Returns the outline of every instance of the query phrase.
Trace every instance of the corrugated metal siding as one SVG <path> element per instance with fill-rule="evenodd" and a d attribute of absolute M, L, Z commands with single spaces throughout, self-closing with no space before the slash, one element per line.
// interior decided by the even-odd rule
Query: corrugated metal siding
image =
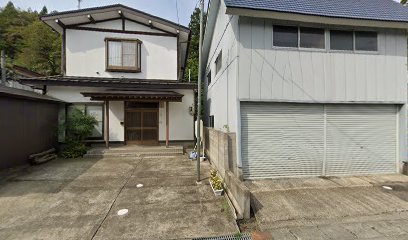
<path fill-rule="evenodd" d="M 324 128 L 323 105 L 299 104 L 274 104 L 252 103 L 243 103 L 241 106 L 242 161 L 244 178 L 248 179 L 290 176 L 317 176 L 321 175 L 323 156 Z"/>
<path fill-rule="evenodd" d="M 381 173 L 396 173 L 397 124 L 396 117 L 397 110 L 395 105 L 378 105 L 314 104 L 243 102 L 241 106 L 241 147 L 243 174 L 245 179 L 303 176 L 342 175 Z"/>
<path fill-rule="evenodd" d="M 386 105 L 382 106 L 378 105 L 326 105 L 327 119 L 327 132 L 326 175 L 341 175 L 360 174 L 389 173 L 396 172 L 397 168 L 396 163 L 397 128 L 396 119 L 397 106 L 391 105 Z"/>
<path fill-rule="evenodd" d="M 326 40 L 327 49 L 322 51 L 306 50 L 290 50 L 273 46 L 273 26 L 276 22 L 267 19 L 240 17 L 239 32 L 238 98 L 243 101 L 255 100 L 259 101 L 268 100 L 280 101 L 335 102 L 386 102 L 405 103 L 407 98 L 406 83 L 407 49 L 406 31 L 382 30 L 378 32 L 378 53 L 362 53 L 338 52 L 329 50 L 328 44 Z"/>

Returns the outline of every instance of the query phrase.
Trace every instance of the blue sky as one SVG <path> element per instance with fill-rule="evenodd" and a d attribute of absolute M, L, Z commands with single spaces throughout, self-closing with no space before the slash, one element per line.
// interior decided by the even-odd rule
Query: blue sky
<path fill-rule="evenodd" d="M 81 8 L 93 7 L 113 4 L 120 3 L 149 13 L 169 20 L 174 22 L 178 22 L 177 17 L 176 4 L 176 0 L 105 0 L 83 0 L 81 4 Z M 77 9 L 77 0 L 11 0 L 15 6 L 24 9 L 30 9 L 40 11 L 45 4 L 49 11 L 55 10 L 60 11 Z M 177 0 L 179 13 L 180 24 L 187 26 L 189 22 L 191 14 L 196 6 L 198 0 Z M 4 7 L 9 0 L 0 0 L 0 7 Z"/>

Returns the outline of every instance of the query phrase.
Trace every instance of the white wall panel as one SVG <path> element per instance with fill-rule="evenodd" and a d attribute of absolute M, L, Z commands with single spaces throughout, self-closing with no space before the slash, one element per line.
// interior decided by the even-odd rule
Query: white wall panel
<path fill-rule="evenodd" d="M 238 57 L 238 44 L 236 36 L 238 36 L 238 16 L 230 16 L 225 14 L 225 4 L 220 4 L 217 15 L 217 22 L 215 26 L 210 48 L 208 62 L 206 68 L 205 77 L 211 71 L 212 75 L 212 79 L 211 83 L 208 87 L 207 100 L 209 115 L 214 115 L 214 128 L 219 130 L 235 132 L 237 131 L 238 120 L 237 99 L 237 89 Z M 222 52 L 222 69 L 216 74 L 215 65 L 215 60 L 221 50 Z M 257 92 L 260 93 L 260 87 Z"/>
<path fill-rule="evenodd" d="M 239 21 L 239 57 L 239 61 L 238 95 L 240 100 L 267 100 L 321 102 L 390 102 L 401 103 L 406 101 L 407 92 L 406 87 L 407 77 L 406 73 L 407 53 L 406 35 L 403 31 L 389 30 L 378 30 L 379 48 L 378 52 L 369 53 L 357 52 L 338 52 L 327 49 L 320 50 L 316 49 L 293 49 L 273 47 L 272 21 L 260 19 L 241 17 Z M 264 70 L 265 66 L 269 65 L 270 69 Z M 269 86 L 272 94 L 267 94 Z"/>

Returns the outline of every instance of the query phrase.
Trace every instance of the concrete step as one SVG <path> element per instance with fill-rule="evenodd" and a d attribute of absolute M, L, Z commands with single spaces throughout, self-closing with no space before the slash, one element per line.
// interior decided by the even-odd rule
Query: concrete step
<path fill-rule="evenodd" d="M 124 146 L 122 147 L 118 147 L 106 149 L 107 148 L 96 148 L 90 149 L 84 157 L 89 158 L 93 158 L 116 157 L 145 157 L 166 156 L 179 156 L 183 155 L 184 151 L 182 146 L 172 146 L 168 148 L 160 146 L 147 147 L 133 146 Z"/>
<path fill-rule="evenodd" d="M 170 153 L 157 153 L 151 152 L 153 153 L 146 152 L 144 153 L 106 153 L 102 154 L 94 153 L 88 153 L 83 156 L 86 158 L 100 158 L 119 157 L 146 157 L 165 156 L 180 156 L 184 154 L 182 153 L 174 153 L 176 152 Z"/>

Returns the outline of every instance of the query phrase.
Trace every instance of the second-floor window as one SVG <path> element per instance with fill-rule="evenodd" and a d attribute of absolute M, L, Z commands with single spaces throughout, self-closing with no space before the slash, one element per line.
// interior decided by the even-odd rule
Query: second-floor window
<path fill-rule="evenodd" d="M 305 48 L 315 48 L 324 49 L 325 47 L 325 31 L 324 29 L 316 28 L 309 28 L 301 27 L 300 30 L 300 47 Z"/>
<path fill-rule="evenodd" d="M 141 41 L 137 39 L 122 39 L 106 38 L 106 71 L 131 72 L 141 72 Z"/>
<path fill-rule="evenodd" d="M 274 46 L 285 47 L 298 47 L 298 27 L 284 26 L 273 26 L 273 44 Z"/>
<path fill-rule="evenodd" d="M 361 31 L 354 31 L 334 30 L 330 30 L 330 49 L 335 50 L 345 50 L 354 51 L 352 50 L 361 51 L 377 51 L 378 47 L 377 32 Z"/>
<path fill-rule="evenodd" d="M 279 47 L 306 48 L 310 48 L 325 49 L 325 30 L 320 28 L 299 27 L 295 26 L 282 26 L 275 25 L 273 28 L 273 45 Z"/>

